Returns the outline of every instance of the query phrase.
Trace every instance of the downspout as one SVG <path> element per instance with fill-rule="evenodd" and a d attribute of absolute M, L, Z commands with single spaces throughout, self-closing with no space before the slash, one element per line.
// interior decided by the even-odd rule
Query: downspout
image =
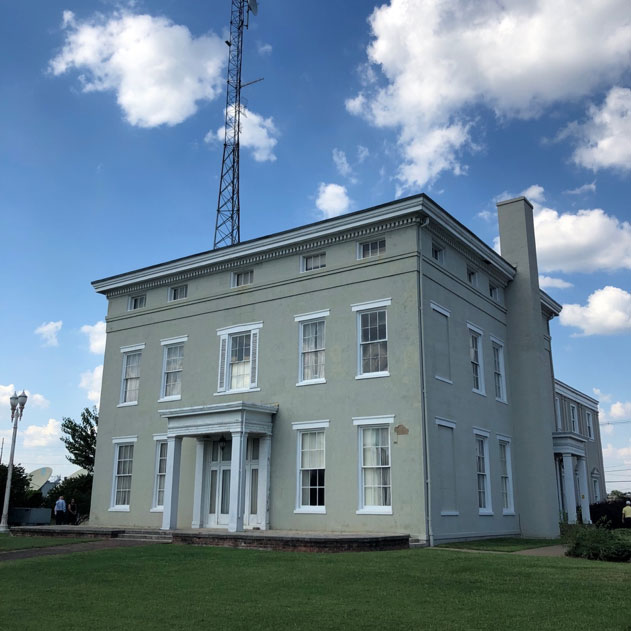
<path fill-rule="evenodd" d="M 426 394 L 426 370 L 425 343 L 423 293 L 422 287 L 423 277 L 423 256 L 421 244 L 421 230 L 429 225 L 430 218 L 426 216 L 421 222 L 417 231 L 418 271 L 418 277 L 417 298 L 419 306 L 419 328 L 420 332 L 419 343 L 419 352 L 421 372 L 422 420 L 422 436 L 424 460 L 425 495 L 425 512 L 426 530 L 429 546 L 434 546 L 434 540 L 431 507 L 431 488 L 429 436 L 427 399 Z"/>

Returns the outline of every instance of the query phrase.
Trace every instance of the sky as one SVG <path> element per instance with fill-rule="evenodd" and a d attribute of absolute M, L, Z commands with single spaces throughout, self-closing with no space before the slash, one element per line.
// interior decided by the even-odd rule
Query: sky
<path fill-rule="evenodd" d="M 244 36 L 243 82 L 264 79 L 243 89 L 240 184 L 242 241 L 424 192 L 493 247 L 498 235 L 496 201 L 524 194 L 534 205 L 541 286 L 565 308 L 551 326 L 556 377 L 600 401 L 600 421 L 608 489 L 631 490 L 631 11 L 627 0 L 477 0 L 355 0 L 312 2 L 261 0 Z M 0 437 L 5 437 L 3 464 L 7 462 L 11 435 L 9 395 L 24 388 L 30 396 L 19 429 L 15 460 L 29 471 L 47 465 L 62 477 L 75 471 L 59 439 L 62 419 L 98 403 L 105 336 L 106 299 L 93 291 L 90 281 L 212 249 L 222 153 L 230 0 L 161 0 L 126 2 L 103 0 L 0 0 L 0 217 L 4 226 L 0 262 L 7 285 L 0 297 Z"/>

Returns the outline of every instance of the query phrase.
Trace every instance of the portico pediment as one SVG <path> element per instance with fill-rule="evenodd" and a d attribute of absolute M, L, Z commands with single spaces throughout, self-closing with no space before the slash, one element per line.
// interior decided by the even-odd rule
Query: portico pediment
<path fill-rule="evenodd" d="M 578 456 L 585 456 L 585 446 L 586 440 L 582 437 L 572 432 L 555 432 L 553 435 L 553 448 L 555 453 L 559 453 L 572 454 Z"/>

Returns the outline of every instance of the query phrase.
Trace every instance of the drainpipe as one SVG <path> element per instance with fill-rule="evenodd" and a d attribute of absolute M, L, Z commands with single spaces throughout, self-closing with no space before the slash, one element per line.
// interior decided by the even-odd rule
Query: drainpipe
<path fill-rule="evenodd" d="M 430 546 L 434 546 L 434 539 L 431 508 L 431 486 L 428 411 L 426 392 L 426 369 L 423 294 L 422 286 L 423 276 L 423 257 L 421 245 L 421 230 L 429 225 L 429 217 L 425 216 L 417 231 L 418 271 L 418 279 L 417 296 L 419 307 L 419 328 L 420 332 L 419 343 L 419 355 L 421 362 L 421 382 L 422 404 L 422 434 L 424 461 L 425 494 L 425 516 L 427 537 Z"/>

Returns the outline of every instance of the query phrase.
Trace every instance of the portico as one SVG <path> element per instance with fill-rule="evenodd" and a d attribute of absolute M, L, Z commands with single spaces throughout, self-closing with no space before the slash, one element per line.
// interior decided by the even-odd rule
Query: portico
<path fill-rule="evenodd" d="M 196 442 L 192 528 L 226 528 L 230 532 L 241 532 L 247 527 L 265 530 L 269 528 L 270 459 L 273 415 L 278 411 L 278 405 L 255 404 L 240 401 L 234 402 L 158 411 L 167 422 L 167 457 L 162 530 L 177 529 L 179 488 L 182 442 L 184 438 L 193 438 Z"/>
<path fill-rule="evenodd" d="M 572 432 L 556 432 L 553 436 L 553 442 L 555 457 L 555 467 L 557 482 L 557 491 L 559 503 L 559 510 L 566 513 L 568 523 L 577 523 L 577 506 L 580 506 L 583 523 L 590 523 L 589 492 L 588 486 L 585 447 L 585 438 Z"/>

